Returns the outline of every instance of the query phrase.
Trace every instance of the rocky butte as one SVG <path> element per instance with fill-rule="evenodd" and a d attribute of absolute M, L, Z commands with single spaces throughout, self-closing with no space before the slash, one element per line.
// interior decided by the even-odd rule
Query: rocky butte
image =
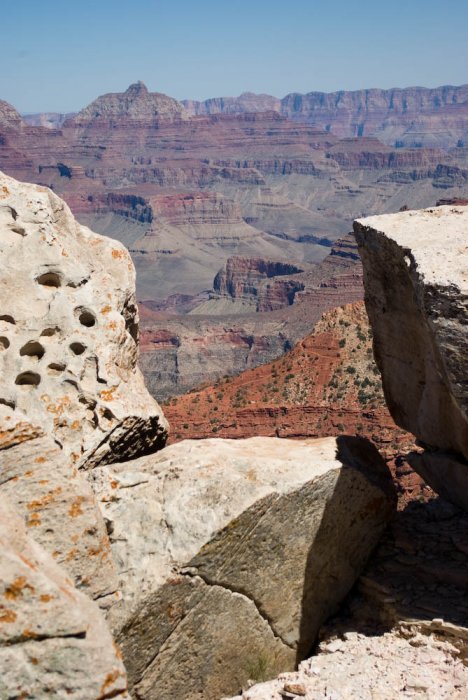
<path fill-rule="evenodd" d="M 466 514 L 447 503 L 435 501 L 408 512 L 412 519 L 394 520 L 396 495 L 390 471 L 374 445 L 363 437 L 348 435 L 294 439 L 271 437 L 189 440 L 166 446 L 168 425 L 159 407 L 147 392 L 138 369 L 138 314 L 134 298 L 134 268 L 125 247 L 78 224 L 65 203 L 49 190 L 0 175 L 0 264 L 2 268 L 1 350 L 3 399 L 0 408 L 0 558 L 0 693 L 1 697 L 96 699 L 113 698 L 215 700 L 242 692 L 244 698 L 311 697 L 342 684 L 343 664 L 330 664 L 329 655 L 349 653 L 348 698 L 368 698 L 386 682 L 392 698 L 423 687 L 427 697 L 458 698 L 468 675 L 461 659 L 466 651 L 466 605 L 461 592 L 466 583 Z M 426 258 L 419 256 L 415 239 L 409 234 L 395 245 L 405 248 L 400 275 L 394 275 L 395 288 L 410 313 L 413 304 L 430 316 L 431 350 L 445 368 L 459 416 L 464 414 L 463 386 L 444 348 L 463 349 L 464 288 L 457 276 L 459 261 L 448 257 L 444 284 L 418 288 Z M 387 244 L 378 231 L 392 232 L 391 221 L 360 221 L 368 297 L 372 295 L 373 275 L 384 274 L 369 255 L 384 256 Z M 380 358 L 395 341 L 381 312 L 378 327 L 369 308 Z M 435 429 L 430 452 L 445 460 L 447 444 L 463 451 L 458 428 L 444 441 Z M 465 218 L 462 209 L 442 210 L 445 232 L 456 231 Z M 445 567 L 430 565 L 432 543 L 448 555 Z M 458 309 L 446 327 L 438 311 L 442 297 L 448 309 Z M 445 425 L 435 403 L 428 407 L 435 427 Z M 433 219 L 427 213 L 411 214 L 418 229 Z M 427 361 L 425 355 L 414 353 L 415 375 Z M 408 404 L 407 415 L 418 424 L 419 405 Z M 404 255 L 419 262 L 403 275 Z M 381 360 L 385 387 L 394 371 Z M 451 471 L 446 471 L 444 494 L 451 496 Z M 337 612 L 335 632 L 322 626 Z M 267 686 L 250 687 L 253 681 L 276 678 Z M 428 235 L 437 250 L 437 234 L 429 225 Z M 425 563 L 410 554 L 427 551 Z M 408 276 L 419 296 L 407 291 Z M 309 658 L 319 640 L 319 653 Z M 449 559 L 454 546 L 459 558 Z M 408 569 L 416 580 L 407 583 Z"/>

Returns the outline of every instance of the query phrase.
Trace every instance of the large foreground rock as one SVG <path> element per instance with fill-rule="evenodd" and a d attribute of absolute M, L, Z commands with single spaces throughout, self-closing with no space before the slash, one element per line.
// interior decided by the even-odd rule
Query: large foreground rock
<path fill-rule="evenodd" d="M 360 254 L 363 261 L 366 306 L 373 329 L 375 357 L 381 371 L 386 400 L 393 417 L 400 426 L 410 431 L 430 448 L 458 454 L 461 469 L 468 469 L 468 394 L 467 390 L 468 324 L 468 207 L 445 206 L 421 211 L 411 211 L 359 220 L 354 224 Z M 440 460 L 424 460 L 424 476 L 436 490 L 444 477 L 439 473 Z M 461 493 L 448 480 L 443 494 L 453 499 L 457 496 L 468 508 L 468 488 Z M 461 477 L 459 483 L 468 479 Z"/>
<path fill-rule="evenodd" d="M 345 437 L 297 441 L 258 437 L 240 441 L 216 439 L 178 443 L 154 455 L 125 463 L 94 468 L 92 476 L 110 531 L 112 550 L 119 571 L 124 600 L 120 610 L 115 605 L 110 618 L 120 644 L 136 698 L 219 699 L 223 694 L 236 692 L 260 667 L 271 678 L 280 670 L 290 669 L 309 652 L 322 622 L 335 610 L 356 579 L 380 535 L 394 505 L 392 479 L 376 450 L 364 439 Z"/>
<path fill-rule="evenodd" d="M 91 487 L 84 475 L 75 468 L 70 466 L 64 453 L 49 436 L 45 435 L 43 429 L 30 423 L 25 415 L 8 407 L 0 405 L 0 494 L 7 497 L 16 510 L 23 518 L 29 534 L 50 553 L 56 562 L 62 565 L 77 587 L 104 606 L 111 604 L 116 598 L 118 583 L 111 555 L 110 546 L 104 522 Z"/>
<path fill-rule="evenodd" d="M 89 467 L 152 452 L 165 443 L 167 425 L 160 409 L 147 392 L 137 365 L 138 318 L 135 297 L 135 271 L 128 252 L 120 243 L 96 234 L 77 223 L 66 204 L 46 188 L 20 183 L 0 173 L 0 374 L 2 378 L 0 403 L 23 410 L 33 424 L 41 426 L 58 442 L 77 465 Z"/>
<path fill-rule="evenodd" d="M 46 552 L 27 535 L 23 522 L 5 498 L 0 498 L 0 699 L 45 700 L 51 698 L 58 700 L 102 700 L 106 698 L 128 699 L 125 671 L 118 652 L 96 604 L 75 589 L 72 583 Z"/>
<path fill-rule="evenodd" d="M 355 222 L 355 231 L 364 268 L 366 306 L 373 329 L 375 355 L 383 376 L 384 391 L 389 408 L 397 423 L 431 446 L 454 450 L 468 458 L 468 395 L 466 382 L 468 349 L 467 323 L 468 319 L 468 207 L 445 207 L 366 218 Z"/>

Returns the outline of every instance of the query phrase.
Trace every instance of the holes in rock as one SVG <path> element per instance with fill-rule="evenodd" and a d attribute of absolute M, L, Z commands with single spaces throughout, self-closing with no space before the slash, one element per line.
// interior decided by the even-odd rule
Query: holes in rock
<path fill-rule="evenodd" d="M 6 350 L 10 345 L 10 342 L 8 338 L 3 336 L 1 336 L 0 339 L 0 351 Z"/>
<path fill-rule="evenodd" d="M 80 307 L 75 310 L 75 314 L 77 315 L 79 321 L 83 326 L 88 327 L 93 327 L 96 323 L 96 317 L 94 313 L 88 309 Z"/>
<path fill-rule="evenodd" d="M 72 353 L 76 355 L 80 355 L 83 354 L 86 349 L 85 345 L 79 342 L 72 342 L 69 347 Z"/>
<path fill-rule="evenodd" d="M 28 372 L 28 371 L 20 374 L 16 377 L 15 384 L 25 386 L 39 386 L 41 379 L 40 375 L 34 372 Z"/>
<path fill-rule="evenodd" d="M 47 328 L 41 332 L 41 336 L 49 337 L 52 336 L 57 333 L 60 332 L 60 328 L 57 326 L 53 327 Z"/>
<path fill-rule="evenodd" d="M 44 356 L 45 350 L 43 346 L 39 342 L 35 341 L 30 341 L 24 345 L 20 350 L 20 356 L 28 356 L 33 357 L 39 360 Z"/>
<path fill-rule="evenodd" d="M 36 282 L 41 285 L 49 287 L 56 288 L 60 287 L 62 283 L 61 276 L 58 272 L 47 272 L 42 274 L 36 278 Z"/>
<path fill-rule="evenodd" d="M 15 401 L 2 398 L 0 398 L 0 405 L 3 405 L 12 409 L 16 409 L 16 405 Z"/>
<path fill-rule="evenodd" d="M 48 374 L 52 376 L 56 376 L 62 373 L 66 370 L 66 365 L 63 363 L 50 363 L 47 368 Z"/>
<path fill-rule="evenodd" d="M 5 321 L 3 322 L 9 323 L 13 325 L 16 325 L 16 322 L 14 318 L 10 315 L 6 314 L 7 315 L 0 315 L 0 321 Z"/>

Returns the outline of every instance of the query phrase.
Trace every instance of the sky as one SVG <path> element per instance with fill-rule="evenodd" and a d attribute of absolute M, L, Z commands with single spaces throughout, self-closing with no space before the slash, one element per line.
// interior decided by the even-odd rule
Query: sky
<path fill-rule="evenodd" d="M 123 91 L 132 83 L 142 79 L 150 91 L 162 92 L 177 98 L 205 99 L 214 96 L 237 95 L 244 91 L 269 93 L 281 97 L 291 92 L 351 90 L 360 88 L 454 85 L 468 83 L 468 0 L 371 0 L 201 0 L 0 0 L 0 98 L 14 105 L 21 113 L 48 111 L 77 111 L 103 93 Z"/>

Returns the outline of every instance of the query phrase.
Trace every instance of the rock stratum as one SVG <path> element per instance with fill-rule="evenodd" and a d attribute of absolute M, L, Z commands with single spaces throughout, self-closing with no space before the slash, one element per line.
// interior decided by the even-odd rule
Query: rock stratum
<path fill-rule="evenodd" d="M 306 94 L 292 93 L 281 99 L 268 95 L 243 94 L 238 97 L 214 98 L 201 102 L 190 100 L 182 101 L 189 113 L 196 114 L 241 113 L 246 111 L 257 112 L 272 110 L 295 120 L 311 123 L 341 137 L 377 136 L 384 142 L 393 145 L 397 139 L 402 144 L 439 144 L 445 146 L 451 137 L 451 130 L 460 130 L 460 138 L 466 137 L 467 121 L 468 85 L 458 87 L 444 86 L 430 89 L 419 87 L 342 91 L 330 93 L 312 92 Z"/>

